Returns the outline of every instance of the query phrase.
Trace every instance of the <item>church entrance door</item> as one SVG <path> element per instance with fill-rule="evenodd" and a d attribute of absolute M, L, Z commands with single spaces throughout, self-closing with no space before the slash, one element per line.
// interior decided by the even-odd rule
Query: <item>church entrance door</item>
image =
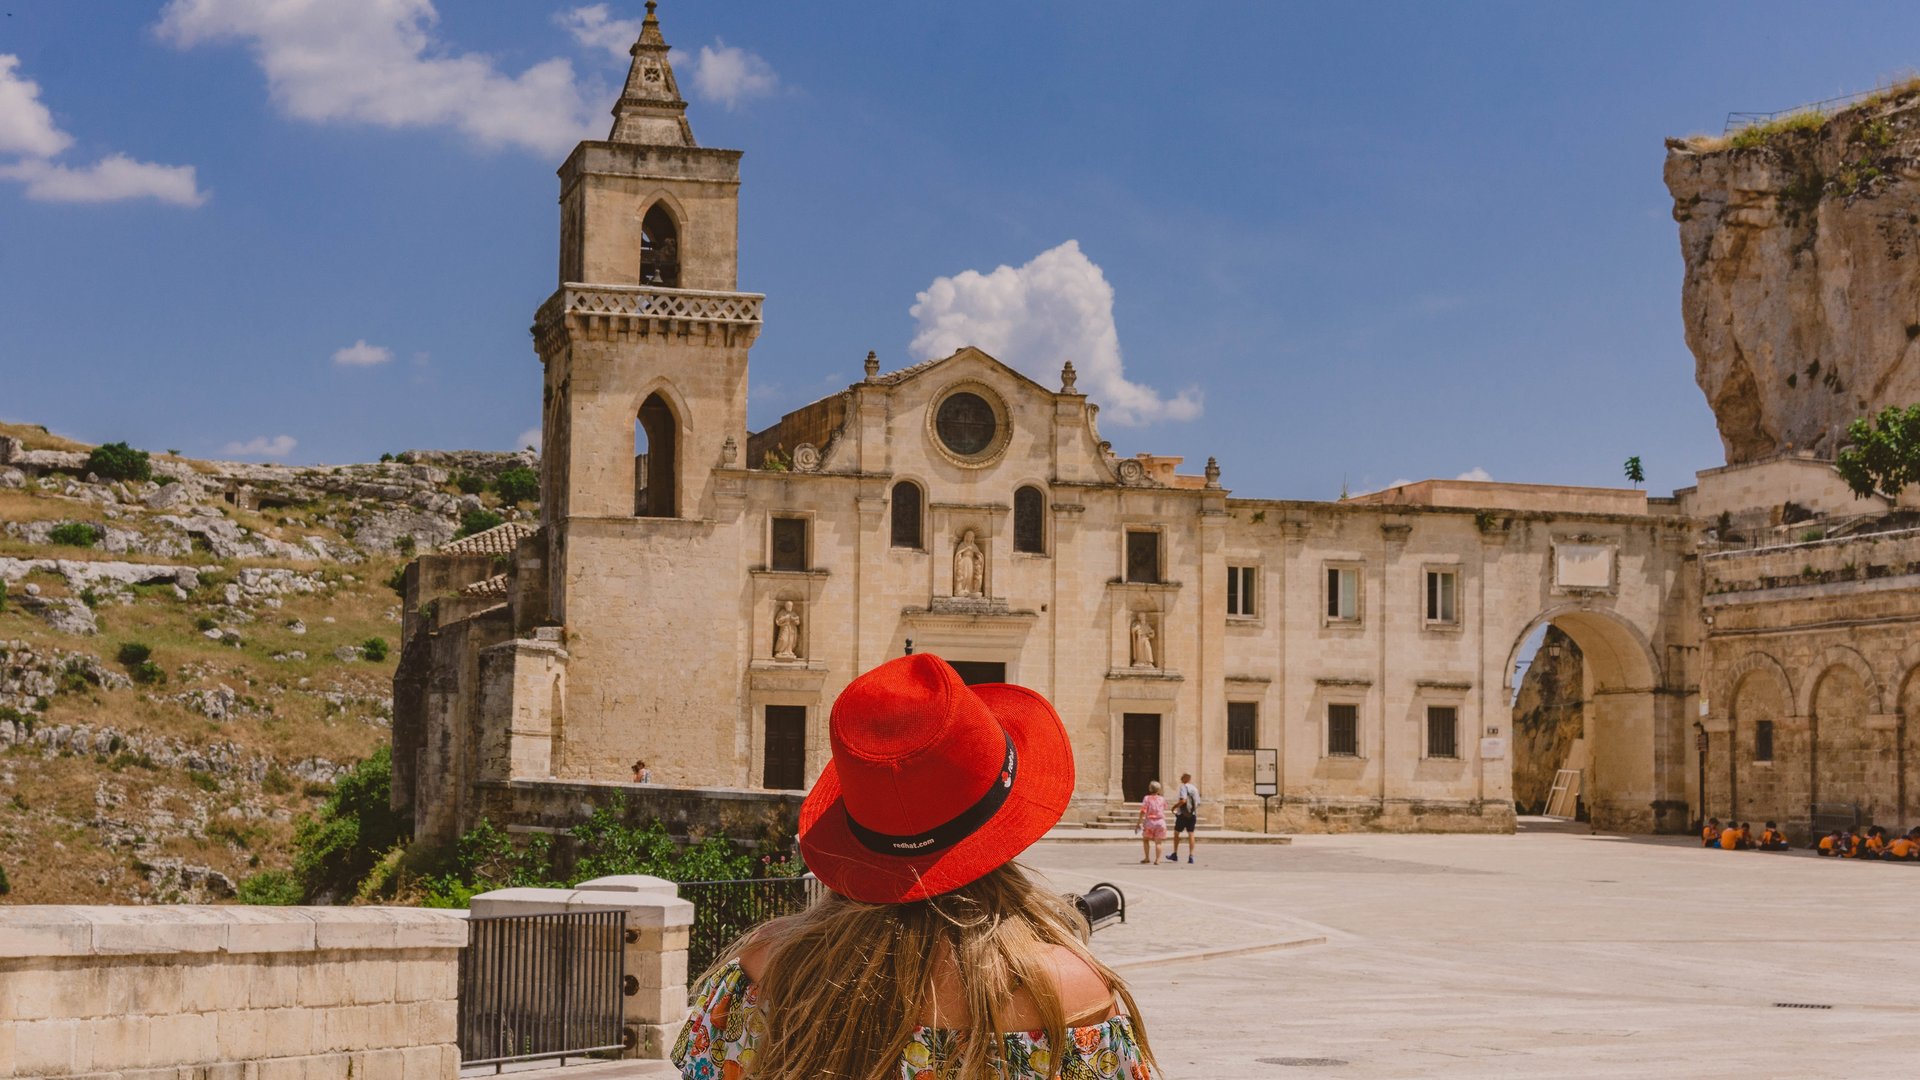
<path fill-rule="evenodd" d="M 765 710 L 765 724 L 763 786 L 768 789 L 793 790 L 804 788 L 805 740 L 806 707 L 799 705 L 766 705 Z"/>
<path fill-rule="evenodd" d="M 1157 779 L 1160 766 L 1160 739 L 1161 715 L 1149 713 L 1124 713 L 1123 718 L 1122 770 L 1122 795 L 1127 802 L 1138 802 L 1147 792 L 1147 784 Z"/>

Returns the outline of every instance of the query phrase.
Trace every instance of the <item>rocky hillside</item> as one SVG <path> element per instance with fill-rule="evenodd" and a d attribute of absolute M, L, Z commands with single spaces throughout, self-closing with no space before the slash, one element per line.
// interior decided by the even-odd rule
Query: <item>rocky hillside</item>
<path fill-rule="evenodd" d="M 0 425 L 0 868 L 10 889 L 1 902 L 135 902 L 221 899 L 256 870 L 287 867 L 294 820 L 328 793 L 336 776 L 389 740 L 391 678 L 401 617 L 391 579 L 408 556 L 470 530 L 535 513 L 531 504 L 505 505 L 498 491 L 523 492 L 533 455 L 413 452 L 379 464 L 302 468 L 196 461 L 155 453 L 146 463 L 151 479 L 110 480 L 89 469 L 90 447 L 55 438 L 39 428 Z"/>
<path fill-rule="evenodd" d="M 1580 650 L 1562 630 L 1550 626 L 1539 649 L 1525 671 L 1513 708 L 1513 793 L 1518 813 L 1541 813 L 1558 770 L 1567 766 L 1572 743 L 1584 735 L 1583 662 Z"/>
<path fill-rule="evenodd" d="M 1696 377 L 1716 416 L 1729 463 L 1752 461 L 1788 449 L 1831 455 L 1850 420 L 1888 405 L 1920 402 L 1920 165 L 1920 84 L 1908 83 L 1830 115 L 1808 111 L 1747 128 L 1726 138 L 1669 140 L 1664 176 L 1673 201 L 1685 266 L 1682 301 L 1686 338 L 1696 360 Z"/>

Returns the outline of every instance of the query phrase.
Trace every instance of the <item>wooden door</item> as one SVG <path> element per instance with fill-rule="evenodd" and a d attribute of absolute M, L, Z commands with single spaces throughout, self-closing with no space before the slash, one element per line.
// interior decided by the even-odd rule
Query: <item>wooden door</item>
<path fill-rule="evenodd" d="M 765 712 L 763 787 L 776 790 L 795 790 L 804 788 L 806 707 L 797 705 L 766 705 Z"/>
<path fill-rule="evenodd" d="M 1123 798 L 1129 802 L 1138 802 L 1147 792 L 1147 784 L 1159 778 L 1161 716 L 1157 714 L 1139 713 L 1126 713 L 1123 718 L 1122 775 Z"/>

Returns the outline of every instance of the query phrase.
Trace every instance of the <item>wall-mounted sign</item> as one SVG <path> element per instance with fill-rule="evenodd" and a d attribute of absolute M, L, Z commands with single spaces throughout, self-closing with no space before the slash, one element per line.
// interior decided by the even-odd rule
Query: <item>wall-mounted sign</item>
<path fill-rule="evenodd" d="M 1257 748 L 1254 753 L 1254 792 L 1257 796 L 1270 797 L 1278 794 L 1278 748 Z"/>
<path fill-rule="evenodd" d="M 1498 737 L 1490 737 L 1480 740 L 1480 757 L 1484 760 L 1491 760 L 1504 759 L 1507 755 L 1507 739 Z"/>

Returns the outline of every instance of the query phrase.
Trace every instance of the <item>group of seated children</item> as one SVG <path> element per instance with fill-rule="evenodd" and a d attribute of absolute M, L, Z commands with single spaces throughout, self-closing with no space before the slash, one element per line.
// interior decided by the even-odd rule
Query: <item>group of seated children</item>
<path fill-rule="evenodd" d="M 1749 823 L 1726 822 L 1724 828 L 1718 818 L 1709 818 L 1701 833 L 1703 847 L 1725 850 L 1755 850 L 1776 851 L 1787 850 L 1789 845 L 1784 833 L 1779 830 L 1775 822 L 1769 820 L 1757 840 L 1753 835 Z"/>
<path fill-rule="evenodd" d="M 1846 858 L 1898 861 L 1920 861 L 1920 827 L 1916 827 L 1903 834 L 1895 834 L 1890 840 L 1886 829 L 1877 825 L 1869 828 L 1864 835 L 1853 829 L 1837 829 L 1817 841 L 1816 848 L 1819 855 Z"/>
<path fill-rule="evenodd" d="M 1814 847 L 1819 856 L 1894 861 L 1920 861 L 1920 825 L 1890 838 L 1886 828 L 1875 825 L 1863 833 L 1853 829 L 1837 829 L 1818 840 Z M 1723 825 L 1718 818 L 1709 818 L 1701 833 L 1703 847 L 1724 850 L 1785 851 L 1791 846 L 1774 821 L 1768 821 L 1757 839 L 1753 837 L 1749 823 L 1729 821 Z"/>

